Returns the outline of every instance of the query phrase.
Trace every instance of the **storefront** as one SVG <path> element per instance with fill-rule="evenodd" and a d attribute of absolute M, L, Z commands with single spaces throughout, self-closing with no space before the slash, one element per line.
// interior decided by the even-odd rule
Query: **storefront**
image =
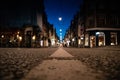
<path fill-rule="evenodd" d="M 120 29 L 114 29 L 116 28 L 107 29 L 109 28 L 105 29 L 107 28 L 103 29 L 99 30 L 101 29 L 97 30 L 90 29 L 92 30 L 89 29 L 85 35 L 85 46 L 88 47 L 92 47 L 90 48 L 95 47 L 108 46 L 112 45 L 110 46 L 115 45 L 119 45 L 120 43 L 120 36 L 119 38 L 120 33 Z"/>

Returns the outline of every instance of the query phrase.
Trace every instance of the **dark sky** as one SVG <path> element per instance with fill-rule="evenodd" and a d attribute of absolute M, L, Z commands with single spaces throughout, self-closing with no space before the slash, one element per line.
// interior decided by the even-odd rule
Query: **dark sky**
<path fill-rule="evenodd" d="M 65 32 L 68 28 L 70 25 L 70 23 L 73 18 L 73 17 L 77 12 L 80 8 L 80 4 L 82 4 L 82 0 L 44 0 L 45 10 L 47 15 L 48 21 L 49 22 L 52 24 L 53 24 L 57 31 L 58 37 L 60 33 L 59 29 L 61 28 L 62 30 L 62 34 L 64 35 L 62 35 L 64 38 Z M 58 17 L 62 17 L 62 21 L 60 21 L 59 22 Z"/>

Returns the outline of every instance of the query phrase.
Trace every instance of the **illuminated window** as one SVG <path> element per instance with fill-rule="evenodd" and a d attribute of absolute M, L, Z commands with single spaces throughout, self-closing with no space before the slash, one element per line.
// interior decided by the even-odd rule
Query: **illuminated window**
<path fill-rule="evenodd" d="M 113 32 L 111 32 L 111 45 L 117 45 L 117 33 Z"/>

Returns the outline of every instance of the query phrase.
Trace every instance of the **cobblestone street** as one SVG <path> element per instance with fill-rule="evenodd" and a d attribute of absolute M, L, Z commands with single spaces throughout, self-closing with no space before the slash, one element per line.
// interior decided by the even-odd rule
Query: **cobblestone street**
<path fill-rule="evenodd" d="M 105 47 L 101 48 L 0 48 L 0 80 L 81 80 L 79 79 L 86 80 L 115 80 L 113 79 L 118 80 L 120 79 L 119 75 L 120 73 L 119 66 L 120 68 L 120 47 Z"/>
<path fill-rule="evenodd" d="M 73 56 L 64 50 L 65 49 L 59 48 L 57 51 L 50 56 L 51 57 L 53 58 L 52 60 L 44 60 L 42 64 L 39 65 L 30 71 L 30 73 L 23 79 L 21 80 L 80 80 L 78 79 L 85 80 L 104 80 L 102 73 L 94 72 L 95 71 L 91 69 L 84 65 L 78 60 L 70 59 L 72 60 L 64 60 L 64 58 L 74 58 L 74 56 Z M 58 58 L 63 58 L 63 60 L 57 60 L 57 57 Z M 54 58 L 56 58 L 55 60 Z"/>

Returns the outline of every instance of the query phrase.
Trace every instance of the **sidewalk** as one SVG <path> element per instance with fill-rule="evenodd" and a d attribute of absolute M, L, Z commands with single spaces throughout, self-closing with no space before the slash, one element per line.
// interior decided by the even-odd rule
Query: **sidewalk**
<path fill-rule="evenodd" d="M 65 49 L 60 48 L 49 57 L 53 57 L 53 59 L 51 60 L 44 60 L 42 64 L 40 64 L 30 71 L 30 73 L 23 79 L 21 80 L 104 80 L 103 76 L 101 75 L 103 74 L 97 73 L 93 70 L 84 65 L 78 60 L 62 60 L 54 59 L 54 57 L 73 57 L 71 58 L 75 57 L 71 55 L 64 50 Z"/>

